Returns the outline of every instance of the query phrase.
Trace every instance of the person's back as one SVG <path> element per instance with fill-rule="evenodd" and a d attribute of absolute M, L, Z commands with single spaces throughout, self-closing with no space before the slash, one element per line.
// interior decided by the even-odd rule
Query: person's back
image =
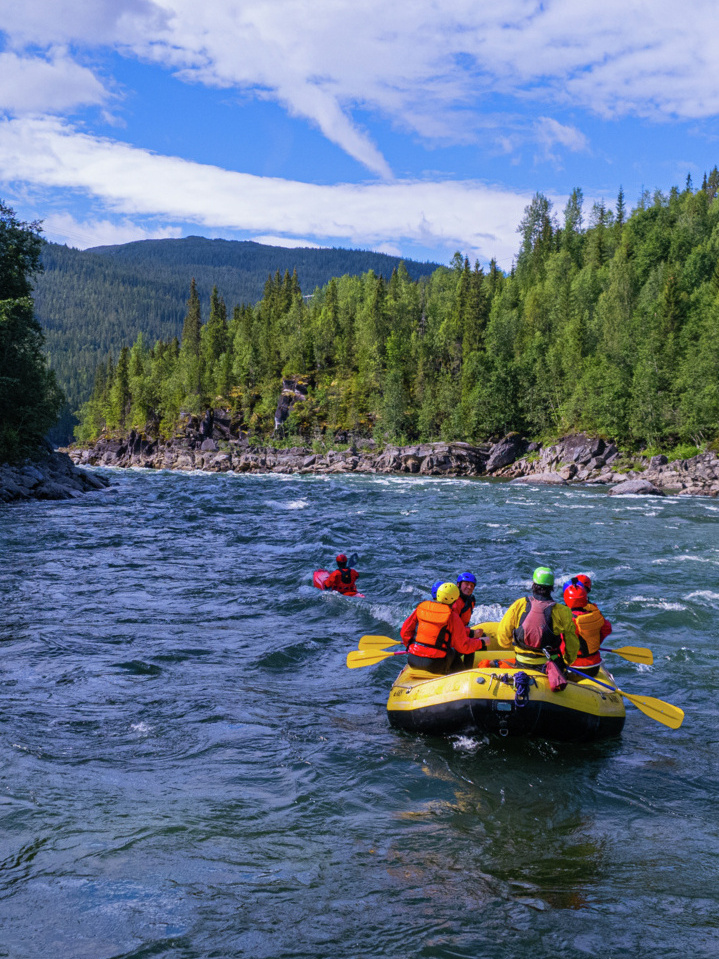
<path fill-rule="evenodd" d="M 546 567 L 539 567 L 534 571 L 531 596 L 518 599 L 509 608 L 500 622 L 497 638 L 500 646 L 514 649 L 517 666 L 527 668 L 546 671 L 547 662 L 554 663 L 560 670 L 564 662 L 571 664 L 576 658 L 579 646 L 571 612 L 568 607 L 553 600 L 554 574 Z M 564 655 L 562 649 L 562 641 L 564 641 Z"/>
<path fill-rule="evenodd" d="M 408 664 L 414 668 L 440 674 L 445 674 L 462 668 L 461 654 L 468 654 L 485 648 L 482 639 L 470 639 L 462 621 L 452 607 L 459 595 L 459 590 L 454 583 L 444 583 L 436 590 L 436 600 L 423 601 L 403 624 L 400 631 L 401 638 L 408 650 Z"/>
<path fill-rule="evenodd" d="M 357 592 L 355 584 L 359 576 L 358 572 L 348 566 L 348 560 L 346 554 L 338 554 L 336 560 L 338 568 L 329 575 L 325 581 L 325 589 L 331 589 L 344 594 L 353 594 Z"/>

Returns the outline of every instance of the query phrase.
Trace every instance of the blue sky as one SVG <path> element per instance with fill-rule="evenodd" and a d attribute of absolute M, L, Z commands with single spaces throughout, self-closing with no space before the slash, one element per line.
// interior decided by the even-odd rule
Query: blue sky
<path fill-rule="evenodd" d="M 560 221 L 568 193 L 581 186 L 588 221 L 594 201 L 614 205 L 620 185 L 631 208 L 645 189 L 667 191 L 691 174 L 696 185 L 719 160 L 719 20 L 715 3 L 617 0 L 493 0 L 423 0 L 391 4 L 377 0 L 105 0 L 0 0 L 0 195 L 25 219 L 41 218 L 47 238 L 77 247 L 192 234 L 295 245 L 347 246 L 448 262 L 456 249 L 485 264 L 493 256 L 508 269 L 519 245 L 516 230 L 524 208 L 537 190 L 550 197 Z"/>

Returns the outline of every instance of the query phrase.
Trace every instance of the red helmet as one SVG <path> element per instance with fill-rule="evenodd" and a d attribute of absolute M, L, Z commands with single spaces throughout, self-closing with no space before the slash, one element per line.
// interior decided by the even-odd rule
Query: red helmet
<path fill-rule="evenodd" d="M 337 566 L 341 567 L 346 565 L 348 561 L 347 555 L 343 554 L 338 554 L 336 557 Z"/>
<path fill-rule="evenodd" d="M 588 575 L 584 574 L 580 574 L 575 577 L 585 589 L 587 593 L 591 591 L 592 585 L 592 580 Z"/>
<path fill-rule="evenodd" d="M 576 576 L 571 582 L 565 586 L 563 594 L 564 601 L 570 609 L 584 608 L 588 600 L 587 592 Z"/>

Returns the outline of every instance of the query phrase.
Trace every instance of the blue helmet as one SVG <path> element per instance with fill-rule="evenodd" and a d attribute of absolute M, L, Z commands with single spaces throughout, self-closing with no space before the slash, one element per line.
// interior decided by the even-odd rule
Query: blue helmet
<path fill-rule="evenodd" d="M 460 574 L 457 578 L 456 582 L 458 586 L 463 582 L 468 582 L 474 584 L 476 587 L 477 581 L 475 576 L 470 572 L 465 572 Z"/>
<path fill-rule="evenodd" d="M 437 591 L 442 584 L 446 581 L 441 579 L 435 582 L 432 586 L 431 591 L 431 595 L 433 600 L 437 600 Z"/>

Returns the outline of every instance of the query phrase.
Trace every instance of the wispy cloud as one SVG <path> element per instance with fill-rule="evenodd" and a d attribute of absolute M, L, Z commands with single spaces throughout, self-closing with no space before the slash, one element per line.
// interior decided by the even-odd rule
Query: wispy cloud
<path fill-rule="evenodd" d="M 6 181 L 20 180 L 44 188 L 69 188 L 102 201 L 107 208 L 129 218 L 150 216 L 170 221 L 185 221 L 216 228 L 276 234 L 363 246 L 409 241 L 429 247 L 453 248 L 488 261 L 493 255 L 508 266 L 516 247 L 516 225 L 529 198 L 475 181 L 431 182 L 403 180 L 362 184 L 320 185 L 234 172 L 173 157 L 160 156 L 118 142 L 81 133 L 59 120 L 27 118 L 0 122 L 0 168 Z"/>
<path fill-rule="evenodd" d="M 43 219 L 43 231 L 46 237 L 54 242 L 64 243 L 72 247 L 83 249 L 96 246 L 121 244 L 139 240 L 170 238 L 178 238 L 183 234 L 179 227 L 154 225 L 150 227 L 139 224 L 127 218 L 114 219 L 77 219 L 68 213 L 51 213 Z"/>
<path fill-rule="evenodd" d="M 542 149 L 542 158 L 559 163 L 560 157 L 555 151 L 555 147 L 559 145 L 573 152 L 585 152 L 590 147 L 585 135 L 573 126 L 562 124 L 550 117 L 539 117 L 533 126 L 534 137 Z"/>
<path fill-rule="evenodd" d="M 389 177 L 388 163 L 368 133 L 352 118 L 355 108 L 374 110 L 425 138 L 463 142 L 474 134 L 472 119 L 490 93 L 531 99 L 546 104 L 573 104 L 604 116 L 705 117 L 719 113 L 719 32 L 711 28 L 716 18 L 714 2 L 693 0 L 688 8 L 667 0 L 631 5 L 622 0 L 549 0 L 541 5 L 531 0 L 506 0 L 500 5 L 457 0 L 450 4 L 416 0 L 411 10 L 379 0 L 312 0 L 220 0 L 199 4 L 194 0 L 37 0 L 27 5 L 1 0 L 3 29 L 11 45 L 113 46 L 127 55 L 162 64 L 186 80 L 273 97 L 294 115 L 310 120 L 331 140 L 373 172 Z"/>
<path fill-rule="evenodd" d="M 62 51 L 54 50 L 49 57 L 22 57 L 10 52 L 0 53 L 0 111 L 13 114 L 26 113 L 62 113 L 71 111 L 79 106 L 98 105 L 105 103 L 109 96 L 103 85 L 90 70 L 77 64 Z"/>

